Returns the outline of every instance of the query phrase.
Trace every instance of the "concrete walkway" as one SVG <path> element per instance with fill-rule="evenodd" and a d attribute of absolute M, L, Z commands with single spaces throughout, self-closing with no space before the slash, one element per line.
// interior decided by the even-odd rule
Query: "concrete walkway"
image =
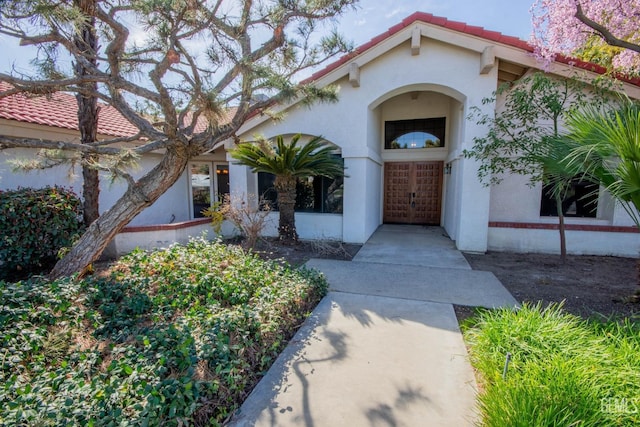
<path fill-rule="evenodd" d="M 491 273 L 472 270 L 439 227 L 395 226 L 381 226 L 352 261 L 312 260 L 307 264 L 324 272 L 330 284 L 330 292 L 321 302 L 229 424 L 235 426 L 471 426 L 478 420 L 475 405 L 476 384 L 452 304 L 492 307 L 516 305 L 516 301 Z"/>
<path fill-rule="evenodd" d="M 455 248 L 455 244 L 440 227 L 428 227 L 384 224 L 376 231 L 356 255 L 353 260 L 359 262 L 371 262 L 398 265 L 414 265 L 422 267 L 433 267 L 472 270 L 462 254 Z"/>

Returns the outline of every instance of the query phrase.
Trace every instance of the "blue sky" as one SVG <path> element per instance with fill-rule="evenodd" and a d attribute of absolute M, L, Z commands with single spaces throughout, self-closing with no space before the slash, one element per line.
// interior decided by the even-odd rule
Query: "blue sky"
<path fill-rule="evenodd" d="M 508 35 L 528 40 L 531 33 L 531 22 L 529 10 L 535 0 L 361 0 L 357 10 L 349 13 L 341 18 L 339 27 L 344 34 L 358 45 L 381 33 L 416 11 L 431 13 L 448 19 L 484 27 L 489 30 L 498 31 Z"/>
<path fill-rule="evenodd" d="M 357 9 L 349 12 L 338 20 L 338 29 L 357 46 L 366 42 L 373 37 L 381 33 L 416 11 L 426 12 L 445 17 L 451 20 L 461 21 L 471 25 L 483 26 L 487 29 L 528 40 L 531 32 L 531 27 L 529 9 L 534 0 L 361 0 Z M 9 39 L 5 36 L 0 36 L 0 71 L 8 72 L 13 64 L 20 70 L 28 70 L 29 59 L 34 55 L 23 48 L 17 47 L 15 40 Z"/>

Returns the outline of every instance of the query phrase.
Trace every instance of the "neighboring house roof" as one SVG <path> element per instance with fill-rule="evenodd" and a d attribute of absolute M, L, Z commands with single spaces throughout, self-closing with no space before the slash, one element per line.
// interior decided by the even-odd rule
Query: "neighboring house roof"
<path fill-rule="evenodd" d="M 0 118 L 67 129 L 78 130 L 77 103 L 75 96 L 62 92 L 57 92 L 47 96 L 34 96 L 23 94 L 18 94 L 0 99 Z M 139 131 L 113 107 L 99 102 L 98 134 L 120 137 L 136 135 Z M 11 85 L 5 82 L 0 82 L 0 91 L 11 89 Z"/>
<path fill-rule="evenodd" d="M 0 99 L 0 118 L 67 129 L 78 130 L 77 103 L 75 96 L 65 92 L 57 92 L 50 95 L 34 96 L 21 93 Z M 132 136 L 138 134 L 138 129 L 133 125 L 113 107 L 103 103 L 99 103 L 98 134 L 119 137 Z M 237 108 L 233 107 L 227 110 L 219 120 L 221 124 L 230 122 Z M 204 117 L 200 115 L 195 128 L 195 133 L 205 131 L 208 123 Z M 5 82 L 0 82 L 0 91 L 11 89 L 11 85 Z M 191 119 L 192 115 L 187 115 L 187 120 Z"/>
<path fill-rule="evenodd" d="M 533 54 L 534 48 L 527 42 L 516 37 L 505 35 L 499 32 L 487 30 L 482 27 L 468 25 L 462 22 L 449 20 L 429 13 L 415 12 L 391 28 L 358 47 L 348 54 L 315 73 L 303 82 L 311 82 L 317 80 L 326 75 L 406 28 L 418 22 L 429 24 L 468 35 L 478 37 L 493 42 L 516 48 Z M 600 65 L 561 55 L 557 55 L 554 61 L 600 74 L 605 74 L 608 70 Z M 640 87 L 640 77 L 634 77 L 616 76 L 621 80 Z"/>

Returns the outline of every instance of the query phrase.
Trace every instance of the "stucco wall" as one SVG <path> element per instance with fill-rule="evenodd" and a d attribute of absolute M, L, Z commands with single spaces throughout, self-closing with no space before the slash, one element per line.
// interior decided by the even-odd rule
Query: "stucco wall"
<path fill-rule="evenodd" d="M 324 240 L 343 241 L 342 230 L 342 215 L 338 214 L 323 214 L 315 213 L 299 212 L 295 214 L 296 227 L 300 238 L 304 240 Z M 271 212 L 268 216 L 263 234 L 264 236 L 274 237 L 278 236 L 278 230 L 279 212 Z"/>
<path fill-rule="evenodd" d="M 464 120 L 465 112 L 469 105 L 479 105 L 489 113 L 494 107 L 490 104 L 482 105 L 482 99 L 490 95 L 496 86 L 496 70 L 484 75 L 479 73 L 480 54 L 423 37 L 420 54 L 412 57 L 409 39 L 360 68 L 360 87 L 352 87 L 345 76 L 336 82 L 340 88 L 338 103 L 315 105 L 311 107 L 295 105 L 287 109 L 285 120 L 278 122 L 267 121 L 258 125 L 252 124 L 242 138 L 251 139 L 256 132 L 271 137 L 280 134 L 302 133 L 312 135 L 321 135 L 341 148 L 349 176 L 345 181 L 343 227 L 343 239 L 352 242 L 365 242 L 382 221 L 382 176 L 383 152 L 383 127 L 386 120 L 447 116 L 447 145 L 457 150 L 467 146 L 475 135 L 485 131 L 482 127 Z M 464 235 L 458 239 L 462 248 L 469 250 L 486 250 L 486 234 L 488 218 L 489 190 L 475 184 L 474 165 L 470 160 L 456 158 L 454 168 L 461 178 L 455 181 L 456 189 L 450 192 L 455 196 L 444 201 L 445 222 L 450 230 L 464 229 Z M 439 155 L 442 160 L 446 159 L 451 149 L 446 147 Z M 410 92 L 419 92 L 418 99 L 411 103 Z M 457 209 L 463 209 L 461 215 L 456 215 Z M 409 153 L 415 159 L 418 153 Z"/>
<path fill-rule="evenodd" d="M 640 253 L 640 234 L 633 232 L 620 232 L 588 231 L 584 230 L 576 231 L 570 230 L 565 233 L 568 254 L 585 255 L 620 256 L 637 258 Z M 488 249 L 498 251 L 508 251 L 528 253 L 560 253 L 559 232 L 555 230 L 541 229 L 529 229 L 489 227 L 489 242 Z"/>
<path fill-rule="evenodd" d="M 41 171 L 36 171 L 25 173 L 12 173 L 11 166 L 5 161 L 13 157 L 26 158 L 35 155 L 35 150 L 19 149 L 21 150 L 8 150 L 4 153 L 0 153 L 0 188 L 7 189 L 15 189 L 19 187 L 30 187 L 39 188 L 49 185 L 57 184 L 71 189 L 78 195 L 82 195 L 82 173 L 81 168 L 77 167 L 71 171 L 66 165 Z M 130 225 L 159 224 L 189 220 L 188 185 L 186 171 L 176 183 L 151 206 L 143 211 L 132 221 Z M 125 191 L 125 184 L 120 181 L 110 182 L 110 177 L 101 173 L 101 188 L 99 201 L 101 213 L 110 208 Z M 157 164 L 158 158 L 154 156 L 147 156 L 140 159 L 138 169 L 131 174 L 137 178 Z"/>
<path fill-rule="evenodd" d="M 14 158 L 29 159 L 36 155 L 37 150 L 23 149 L 13 149 L 0 152 L 0 189 L 15 189 L 19 187 L 33 187 L 38 188 L 55 184 L 70 188 L 78 195 L 82 195 L 82 172 L 80 166 L 70 170 L 69 166 L 60 166 L 42 171 L 36 171 L 25 173 L 14 173 L 11 166 L 7 161 Z M 185 221 L 190 219 L 188 172 L 185 171 L 176 183 L 151 206 L 139 214 L 130 224 L 131 226 L 155 224 L 162 224 Z M 70 130 L 5 120 L 0 120 L 0 134 L 13 136 L 71 141 L 78 140 L 77 133 Z M 126 189 L 126 184 L 118 180 L 112 183 L 107 175 L 101 173 L 100 211 L 104 212 L 113 205 Z M 160 156 L 156 154 L 150 154 L 140 158 L 137 169 L 130 171 L 133 177 L 139 177 L 151 169 L 159 162 Z M 204 156 L 195 160 L 212 161 L 226 161 L 225 153 Z"/>

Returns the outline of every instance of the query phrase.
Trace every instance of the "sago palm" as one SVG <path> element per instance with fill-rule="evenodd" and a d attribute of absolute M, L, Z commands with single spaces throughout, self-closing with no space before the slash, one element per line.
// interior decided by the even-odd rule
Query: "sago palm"
<path fill-rule="evenodd" d="M 566 123 L 569 133 L 567 137 L 576 145 L 567 158 L 571 164 L 579 166 L 587 176 L 605 186 L 612 196 L 619 201 L 632 218 L 638 228 L 640 228 L 640 218 L 638 214 L 640 207 L 640 105 L 626 98 L 619 107 L 612 111 L 604 111 L 595 107 L 586 108 L 570 115 Z"/>
<path fill-rule="evenodd" d="M 280 239 L 286 243 L 295 243 L 298 239 L 295 223 L 296 180 L 316 176 L 321 176 L 333 178 L 343 175 L 344 171 L 342 160 L 334 155 L 336 148 L 320 137 L 315 137 L 305 144 L 298 145 L 302 136 L 299 134 L 292 137 L 287 144 L 282 136 L 277 136 L 274 141 L 263 140 L 256 143 L 240 143 L 238 147 L 231 151 L 231 155 L 240 164 L 250 167 L 253 173 L 263 172 L 275 175 L 274 188 L 277 194 L 277 199 L 279 210 L 279 225 L 278 230 Z"/>

